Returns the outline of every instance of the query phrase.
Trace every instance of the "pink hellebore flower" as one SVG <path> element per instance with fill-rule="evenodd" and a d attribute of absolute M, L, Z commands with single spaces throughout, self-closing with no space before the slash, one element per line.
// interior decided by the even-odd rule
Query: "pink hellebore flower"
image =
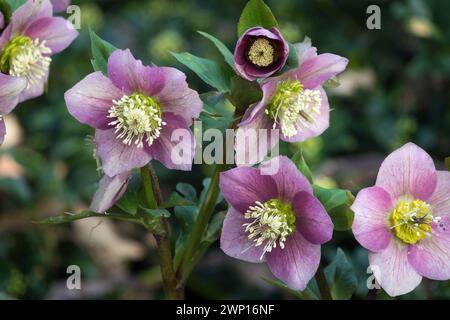
<path fill-rule="evenodd" d="M 264 163 L 259 169 L 247 167 L 240 167 L 221 173 L 220 187 L 226 199 L 231 205 L 224 222 L 221 238 L 221 248 L 229 256 L 249 262 L 260 263 L 266 261 L 273 274 L 295 290 L 304 290 L 310 280 L 316 272 L 320 263 L 321 249 L 320 245 L 330 240 L 333 232 L 333 223 L 320 202 L 314 197 L 312 188 L 307 179 L 299 172 L 294 164 L 287 157 L 281 156 Z M 262 174 L 263 166 L 273 167 L 277 166 L 274 162 L 278 162 L 278 170 L 276 174 L 270 176 Z"/>
<path fill-rule="evenodd" d="M 247 30 L 238 40 L 234 54 L 234 61 L 237 72 L 245 79 L 252 81 L 258 78 L 264 78 L 268 77 L 283 67 L 287 60 L 289 53 L 289 46 L 277 28 L 272 28 L 268 30 L 261 27 L 254 27 Z"/>
<path fill-rule="evenodd" d="M 2 33 L 0 39 L 0 115 L 4 115 L 10 112 L 20 102 L 42 95 L 47 81 L 51 60 L 51 56 L 64 50 L 77 37 L 78 33 L 69 22 L 60 17 L 53 17 L 52 5 L 49 0 L 28 0 L 25 4 L 18 8 L 12 15 L 10 23 Z"/>
<path fill-rule="evenodd" d="M 369 251 L 369 263 L 376 279 L 381 286 L 389 295 L 394 296 L 405 294 L 411 291 L 419 285 L 423 277 L 435 280 L 445 280 L 450 279 L 450 172 L 436 171 L 432 158 L 423 150 L 412 143 L 408 143 L 388 156 L 381 165 L 375 186 L 361 190 L 357 196 L 352 208 L 355 213 L 353 232 L 358 242 Z"/>
<path fill-rule="evenodd" d="M 72 2 L 69 0 L 51 0 L 51 4 L 52 2 L 54 12 L 58 13 L 61 12 L 65 11 L 70 4 Z"/>
<path fill-rule="evenodd" d="M 249 108 L 246 112 L 237 132 L 237 150 L 245 150 L 245 154 L 237 154 L 237 163 L 245 163 L 239 159 L 244 159 L 250 154 L 260 153 L 253 149 L 259 145 L 254 143 L 252 148 L 238 147 L 245 142 L 243 138 L 249 130 L 254 130 L 257 134 L 261 128 L 267 130 L 268 151 L 270 151 L 277 141 L 271 141 L 269 131 L 279 129 L 281 140 L 289 142 L 300 142 L 321 135 L 329 126 L 329 106 L 327 96 L 321 85 L 334 76 L 345 70 L 349 59 L 328 53 L 317 55 L 317 49 L 311 46 L 309 40 L 295 45 L 299 62 L 299 66 L 277 77 L 266 79 L 261 86 L 263 93 L 263 99 Z"/>
<path fill-rule="evenodd" d="M 108 78 L 100 72 L 94 72 L 83 79 L 64 95 L 70 113 L 79 121 L 89 125 L 96 129 L 95 138 L 97 152 L 102 162 L 102 169 L 106 175 L 100 184 L 100 189 L 94 200 L 94 205 L 99 211 L 111 205 L 120 197 L 124 190 L 120 184 L 126 184 L 131 170 L 145 166 L 152 159 L 158 160 L 170 169 L 191 170 L 195 147 L 195 140 L 190 128 L 194 119 L 198 117 L 203 105 L 197 92 L 188 87 L 185 75 L 176 69 L 168 67 L 144 66 L 140 60 L 136 60 L 129 50 L 117 50 L 110 55 L 108 63 Z M 173 140 L 171 135 L 180 128 L 183 138 L 178 139 L 178 133 Z M 173 158 L 172 150 L 183 150 L 177 159 Z"/>

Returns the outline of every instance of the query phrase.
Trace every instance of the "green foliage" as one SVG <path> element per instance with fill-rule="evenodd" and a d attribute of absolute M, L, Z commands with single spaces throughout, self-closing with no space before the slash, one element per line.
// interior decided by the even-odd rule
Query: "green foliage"
<path fill-rule="evenodd" d="M 244 111 L 251 105 L 261 100 L 263 96 L 263 93 L 260 86 L 257 82 L 253 81 L 252 82 L 244 79 L 238 76 L 233 76 L 231 79 L 231 93 L 227 97 L 232 104 L 239 110 Z"/>
<path fill-rule="evenodd" d="M 278 27 L 278 24 L 272 12 L 268 6 L 261 0 L 250 0 L 245 7 L 240 17 L 238 24 L 238 37 L 245 33 L 245 31 L 252 27 L 259 26 L 269 29 L 273 27 Z"/>
<path fill-rule="evenodd" d="M 225 60 L 225 61 L 234 71 L 234 60 L 233 55 L 229 49 L 227 48 L 225 44 L 215 37 L 207 33 L 202 31 L 198 31 L 199 35 L 200 34 L 211 41 L 217 48 L 223 56 Z"/>
<path fill-rule="evenodd" d="M 313 179 L 312 174 L 303 156 L 301 149 L 294 154 L 294 155 L 291 160 L 293 161 L 299 171 L 307 178 L 310 183 L 313 183 Z"/>
<path fill-rule="evenodd" d="M 203 81 L 219 91 L 224 93 L 230 91 L 230 86 L 229 79 L 225 76 L 223 72 L 217 63 L 209 59 L 201 58 L 187 52 L 181 53 L 173 53 L 172 51 L 172 55 L 181 63 L 187 67 L 200 77 Z"/>
<path fill-rule="evenodd" d="M 100 71 L 107 76 L 107 71 L 108 59 L 112 52 L 118 49 L 113 45 L 102 39 L 93 31 L 89 30 L 91 41 L 91 48 L 92 58 L 91 62 L 93 67 L 95 71 Z"/>
<path fill-rule="evenodd" d="M 336 255 L 334 259 L 331 264 L 326 267 L 324 271 L 328 282 L 333 300 L 345 300 L 350 299 L 356 290 L 357 286 L 357 278 L 355 274 L 354 270 L 351 264 L 346 257 L 344 252 L 338 247 Z"/>

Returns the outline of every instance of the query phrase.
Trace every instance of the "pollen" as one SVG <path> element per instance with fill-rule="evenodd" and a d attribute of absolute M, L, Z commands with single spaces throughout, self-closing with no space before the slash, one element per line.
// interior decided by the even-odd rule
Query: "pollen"
<path fill-rule="evenodd" d="M 271 252 L 278 244 L 281 249 L 284 249 L 287 237 L 292 234 L 295 228 L 295 223 L 296 219 L 290 203 L 284 202 L 278 199 L 271 199 L 264 203 L 257 201 L 254 206 L 250 206 L 245 215 L 245 219 L 253 221 L 243 224 L 245 231 L 248 235 L 248 239 L 252 240 L 255 247 L 264 245 L 263 252 L 261 260 L 267 252 Z"/>
<path fill-rule="evenodd" d="M 258 67 L 267 67 L 274 63 L 275 59 L 275 50 L 273 46 L 269 40 L 265 38 L 259 38 L 253 42 L 250 47 L 248 51 L 248 58 L 252 64 Z"/>
<path fill-rule="evenodd" d="M 314 90 L 304 89 L 302 84 L 296 80 L 294 81 L 284 81 L 280 83 L 274 96 L 265 111 L 266 114 L 274 121 L 273 126 L 274 130 L 279 123 L 282 134 L 287 137 L 291 137 L 308 128 L 315 123 L 317 118 L 321 113 L 322 100 L 320 90 Z"/>
<path fill-rule="evenodd" d="M 396 237 L 407 244 L 414 244 L 419 241 L 431 236 L 432 232 L 431 223 L 439 221 L 440 217 L 432 217 L 430 205 L 419 199 L 414 200 L 408 199 L 401 199 L 393 210 L 390 217 L 391 223 L 391 230 Z"/>
<path fill-rule="evenodd" d="M 43 79 L 46 75 L 49 69 L 51 61 L 50 55 L 52 51 L 46 46 L 46 42 L 24 36 L 17 36 L 7 43 L 0 55 L 0 70 L 3 72 L 16 77 L 22 77 L 27 79 L 27 86 L 28 88 L 34 85 Z"/>
<path fill-rule="evenodd" d="M 146 141 L 149 146 L 160 136 L 162 128 L 166 124 L 162 119 L 161 109 L 158 103 L 152 98 L 139 93 L 135 93 L 130 96 L 124 95 L 119 101 L 113 100 L 113 106 L 110 108 L 108 117 L 114 120 L 108 125 L 115 127 L 117 136 L 125 145 L 135 145 L 141 149 Z"/>

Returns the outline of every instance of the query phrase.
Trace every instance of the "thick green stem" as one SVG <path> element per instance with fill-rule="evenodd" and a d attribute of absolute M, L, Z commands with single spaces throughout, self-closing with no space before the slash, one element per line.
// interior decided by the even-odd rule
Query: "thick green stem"
<path fill-rule="evenodd" d="M 322 300 L 332 300 L 332 298 L 329 286 L 327 281 L 326 278 L 322 264 L 320 264 L 317 272 L 315 276 L 316 281 L 321 295 Z"/>
<path fill-rule="evenodd" d="M 219 183 L 220 173 L 223 167 L 222 165 L 216 165 L 214 171 L 211 182 L 209 186 L 204 200 L 200 208 L 196 222 L 188 238 L 183 256 L 182 256 L 178 271 L 182 279 L 186 279 L 189 273 L 192 268 L 191 264 L 195 262 L 196 251 L 200 243 L 216 204 L 219 193 Z"/>
<path fill-rule="evenodd" d="M 169 233 L 169 226 L 168 222 L 165 218 L 161 218 L 156 225 L 152 223 L 151 231 L 153 233 L 157 243 L 157 250 L 160 262 L 161 272 L 165 294 L 167 299 L 174 300 L 183 299 L 184 296 L 183 289 L 179 287 L 173 264 L 172 251 Z M 160 188 L 158 183 L 156 175 L 152 167 L 149 165 L 142 168 L 141 169 L 142 182 L 146 201 L 149 208 L 154 209 L 158 208 L 158 201 L 160 204 L 162 200 Z"/>

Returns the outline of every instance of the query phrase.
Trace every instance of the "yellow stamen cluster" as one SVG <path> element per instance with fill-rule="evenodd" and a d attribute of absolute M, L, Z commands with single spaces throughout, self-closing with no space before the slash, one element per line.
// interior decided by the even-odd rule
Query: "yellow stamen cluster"
<path fill-rule="evenodd" d="M 264 38 L 259 38 L 253 42 L 250 47 L 248 51 L 248 58 L 250 62 L 259 67 L 267 67 L 271 65 L 275 60 L 275 50 L 273 46 L 268 39 Z"/>

